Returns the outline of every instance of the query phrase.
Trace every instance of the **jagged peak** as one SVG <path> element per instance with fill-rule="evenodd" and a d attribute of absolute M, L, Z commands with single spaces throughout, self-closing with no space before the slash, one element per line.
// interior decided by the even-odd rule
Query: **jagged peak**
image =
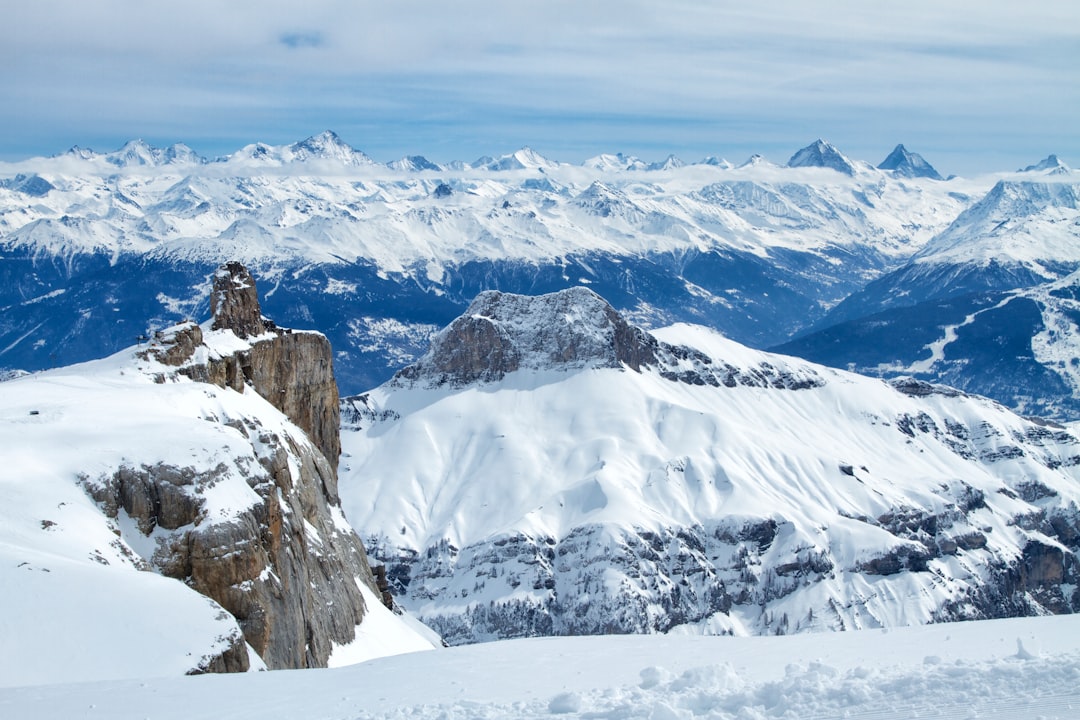
<path fill-rule="evenodd" d="M 770 166 L 774 164 L 767 160 L 763 155 L 755 153 L 748 158 L 748 159 L 738 166 L 739 169 L 746 168 L 764 166 Z"/>
<path fill-rule="evenodd" d="M 677 169 L 685 166 L 685 163 L 673 154 L 671 154 L 663 161 L 649 164 L 646 169 L 650 171 Z"/>
<path fill-rule="evenodd" d="M 346 143 L 332 130 L 326 130 L 289 146 L 285 160 L 304 162 L 311 160 L 328 160 L 339 161 L 347 165 L 368 165 L 374 162 L 365 154 Z"/>
<path fill-rule="evenodd" d="M 477 160 L 472 167 L 480 167 L 494 171 L 533 169 L 541 170 L 558 167 L 559 163 L 545 157 L 528 146 L 525 146 L 513 153 L 504 155 L 497 159 L 486 157 Z"/>
<path fill-rule="evenodd" d="M 903 144 L 898 144 L 890 154 L 878 165 L 878 169 L 892 171 L 895 175 L 903 177 L 925 177 L 937 180 L 943 180 L 942 176 L 919 154 L 908 151 Z"/>
<path fill-rule="evenodd" d="M 719 361 L 692 347 L 668 344 L 630 323 L 602 297 L 586 287 L 578 286 L 545 295 L 529 296 L 491 291 L 480 293 L 461 316 L 435 336 L 427 353 L 416 363 L 399 372 L 391 382 L 396 385 L 462 386 L 499 381 L 518 370 L 567 372 L 592 368 L 622 369 L 640 372 L 652 369 L 666 380 L 696 385 L 733 386 L 737 385 L 797 389 L 820 386 L 825 382 L 811 367 L 784 368 L 771 361 L 752 362 L 743 368 Z"/>
<path fill-rule="evenodd" d="M 1053 173 L 1061 174 L 1069 172 L 1071 169 L 1054 154 L 1051 154 L 1036 164 L 1028 166 L 1017 172 L 1042 172 L 1049 171 Z"/>
<path fill-rule="evenodd" d="M 387 166 L 395 170 L 408 171 L 412 172 L 428 170 L 437 171 L 442 171 L 444 168 L 421 155 L 406 156 L 398 160 L 387 163 Z"/>
<path fill-rule="evenodd" d="M 223 265 L 214 273 L 210 304 L 214 330 L 230 330 L 239 337 L 244 339 L 260 335 L 267 330 L 267 323 L 262 317 L 254 278 L 243 264 L 233 261 Z"/>
<path fill-rule="evenodd" d="M 787 166 L 791 168 L 804 167 L 820 167 L 832 169 L 848 175 L 855 175 L 855 169 L 854 164 L 834 146 L 820 138 L 796 152 L 788 161 Z"/>
<path fill-rule="evenodd" d="M 517 370 L 565 370 L 592 367 L 619 367 L 624 364 L 634 369 L 655 361 L 654 349 L 658 342 L 640 330 L 632 327 L 601 297 L 587 288 L 579 286 L 546 295 L 529 296 L 491 291 L 480 292 L 464 313 L 434 338 L 429 350 L 419 361 L 395 376 L 397 381 L 421 380 L 433 384 L 465 385 L 470 383 L 496 381 Z"/>
<path fill-rule="evenodd" d="M 706 156 L 696 164 L 703 165 L 707 165 L 717 167 L 723 169 L 730 169 L 734 167 L 734 164 L 724 158 L 715 156 Z"/>
<path fill-rule="evenodd" d="M 605 171 L 641 170 L 646 167 L 645 163 L 635 156 L 629 156 L 620 152 L 613 154 L 601 154 L 590 158 L 584 161 L 583 166 L 588 168 Z"/>

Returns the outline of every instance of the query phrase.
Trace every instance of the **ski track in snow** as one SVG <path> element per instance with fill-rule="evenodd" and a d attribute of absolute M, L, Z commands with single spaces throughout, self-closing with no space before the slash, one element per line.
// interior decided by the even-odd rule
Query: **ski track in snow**
<path fill-rule="evenodd" d="M 943 326 L 943 335 L 937 340 L 923 347 L 931 351 L 931 357 L 917 361 L 905 367 L 894 364 L 883 364 L 874 369 L 874 373 L 885 374 L 889 373 L 902 374 L 927 374 L 933 372 L 934 365 L 944 360 L 944 352 L 946 347 L 957 339 L 959 329 L 973 323 L 978 315 L 990 311 L 999 309 L 1015 299 L 1015 293 L 1010 295 L 992 307 L 984 308 L 968 315 L 961 323 Z"/>

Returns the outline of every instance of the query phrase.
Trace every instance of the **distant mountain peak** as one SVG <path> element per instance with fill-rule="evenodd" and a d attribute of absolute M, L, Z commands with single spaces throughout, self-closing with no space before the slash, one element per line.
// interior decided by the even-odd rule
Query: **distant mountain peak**
<path fill-rule="evenodd" d="M 802 167 L 820 167 L 832 169 L 850 176 L 855 175 L 855 168 L 851 161 L 835 147 L 822 139 L 819 139 L 798 151 L 789 159 L 787 166 L 791 168 Z"/>
<path fill-rule="evenodd" d="M 647 169 L 651 171 L 677 169 L 682 167 L 686 164 L 672 153 L 663 161 L 649 164 Z"/>
<path fill-rule="evenodd" d="M 638 158 L 634 156 L 629 156 L 620 152 L 613 154 L 603 154 L 592 157 L 586 160 L 583 164 L 584 167 L 605 171 L 642 170 L 647 165 Z"/>
<path fill-rule="evenodd" d="M 472 167 L 480 167 L 490 170 L 497 171 L 514 170 L 555 168 L 560 164 L 549 159 L 527 146 L 525 146 L 513 153 L 504 155 L 497 159 L 486 157 L 477 160 Z"/>
<path fill-rule="evenodd" d="M 1050 154 L 1046 158 L 1035 164 L 1026 167 L 1018 172 L 1041 172 L 1050 171 L 1049 174 L 1064 174 L 1070 172 L 1070 168 L 1054 154 Z"/>
<path fill-rule="evenodd" d="M 336 133 L 330 130 L 324 131 L 287 147 L 292 156 L 285 159 L 302 162 L 310 160 L 328 160 L 339 161 L 350 166 L 369 165 L 375 163 L 367 155 L 357 150 L 343 141 Z"/>
<path fill-rule="evenodd" d="M 411 155 L 386 164 L 392 169 L 404 171 L 418 171 L 429 170 L 440 171 L 444 169 L 441 166 L 429 160 L 425 157 L 421 155 Z"/>
<path fill-rule="evenodd" d="M 770 164 L 769 161 L 760 154 L 754 153 L 749 158 L 737 167 L 741 168 L 756 167 Z"/>
<path fill-rule="evenodd" d="M 943 180 L 942 176 L 919 154 L 908 151 L 903 144 L 898 144 L 890 154 L 878 165 L 878 169 L 891 171 L 896 175 L 902 177 L 925 177 L 937 180 Z"/>

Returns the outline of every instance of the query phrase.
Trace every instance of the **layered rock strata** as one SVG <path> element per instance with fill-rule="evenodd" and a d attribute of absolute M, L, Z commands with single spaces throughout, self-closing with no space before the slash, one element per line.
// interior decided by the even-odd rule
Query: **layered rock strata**
<path fill-rule="evenodd" d="M 155 550 L 143 558 L 154 570 L 181 580 L 214 600 L 236 617 L 246 640 L 270 668 L 325 667 L 334 645 L 351 642 L 366 610 L 358 582 L 379 595 L 362 543 L 345 521 L 338 502 L 336 466 L 340 452 L 338 398 L 329 343 L 321 334 L 283 330 L 261 316 L 254 280 L 243 266 L 232 262 L 215 273 L 212 300 L 214 317 L 209 330 L 188 322 L 159 334 L 142 356 L 144 360 L 159 363 L 158 382 L 171 382 L 186 378 L 242 393 L 256 392 L 302 430 L 293 432 L 288 423 L 265 423 L 257 416 L 203 419 L 224 424 L 250 441 L 254 462 L 231 457 L 209 472 L 162 464 L 119 467 L 112 475 L 84 479 L 84 486 L 111 518 L 128 517 L 142 535 L 153 540 Z M 204 496 L 210 488 L 239 474 L 258 498 L 236 513 L 212 512 Z M 243 642 L 221 657 L 209 659 L 201 671 L 233 671 L 248 668 Z"/>

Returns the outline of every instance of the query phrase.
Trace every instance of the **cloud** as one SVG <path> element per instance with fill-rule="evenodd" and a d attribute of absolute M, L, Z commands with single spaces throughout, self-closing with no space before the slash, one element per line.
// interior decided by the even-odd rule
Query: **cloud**
<path fill-rule="evenodd" d="M 839 0 L 827 4 L 790 0 L 704 3 L 686 0 L 461 2 L 321 0 L 300 4 L 278 0 L 255 2 L 96 0 L 38 0 L 0 8 L 0 156 L 56 151 L 74 143 L 106 142 L 115 147 L 131 136 L 203 143 L 202 152 L 217 154 L 256 140 L 284 143 L 330 127 L 375 156 L 446 152 L 444 159 L 505 151 L 527 143 L 553 154 L 648 149 L 685 154 L 743 154 L 773 146 L 788 148 L 777 159 L 818 136 L 826 136 L 852 154 L 882 154 L 898 142 L 924 142 L 971 158 L 991 139 L 1023 157 L 1053 151 L 1080 156 L 1072 121 L 1080 112 L 1080 92 L 1074 69 L 1080 57 L 1080 4 L 1043 0 L 1025 2 L 912 0 L 902 4 Z"/>
<path fill-rule="evenodd" d="M 325 38 L 321 32 L 316 31 L 314 32 L 290 32 L 284 33 L 279 36 L 279 42 L 287 47 L 292 49 L 305 48 L 317 48 L 325 45 Z"/>

